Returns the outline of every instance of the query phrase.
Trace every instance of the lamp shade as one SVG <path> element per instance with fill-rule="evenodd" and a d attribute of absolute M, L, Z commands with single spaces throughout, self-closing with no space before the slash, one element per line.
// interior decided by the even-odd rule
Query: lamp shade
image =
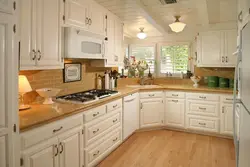
<path fill-rule="evenodd" d="M 176 16 L 176 21 L 168 26 L 171 28 L 172 32 L 173 31 L 177 33 L 183 31 L 186 25 L 186 24 L 179 21 L 180 16 Z"/>
<path fill-rule="evenodd" d="M 32 89 L 28 80 L 26 76 L 22 75 L 19 75 L 19 91 L 20 93 L 24 93 L 32 91 Z"/>
<path fill-rule="evenodd" d="M 140 31 L 137 35 L 138 38 L 140 39 L 144 39 L 148 36 L 147 35 L 144 31 L 143 32 L 144 28 L 140 28 Z"/>

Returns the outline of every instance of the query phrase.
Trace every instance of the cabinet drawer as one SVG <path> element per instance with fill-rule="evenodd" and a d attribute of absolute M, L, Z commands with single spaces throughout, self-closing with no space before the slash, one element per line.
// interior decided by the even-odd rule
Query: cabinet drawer
<path fill-rule="evenodd" d="M 199 100 L 210 101 L 219 101 L 219 95 L 209 94 L 195 93 L 187 93 L 187 99 Z"/>
<path fill-rule="evenodd" d="M 109 153 L 114 147 L 116 144 L 116 148 L 121 142 L 121 131 L 120 129 L 117 131 L 115 131 L 111 134 L 110 134 L 102 140 L 99 141 L 92 146 L 88 148 L 85 150 L 85 154 L 86 166 L 94 167 L 96 165 L 106 156 L 106 153 Z"/>
<path fill-rule="evenodd" d="M 155 92 L 144 92 L 140 93 L 140 98 L 143 98 L 141 99 L 146 98 L 162 98 L 163 96 L 163 92 L 161 91 L 157 91 Z"/>
<path fill-rule="evenodd" d="M 198 116 L 193 116 L 187 115 L 187 128 L 190 129 L 202 131 L 213 132 L 217 132 L 215 133 L 219 132 L 219 122 L 217 118 L 204 117 Z"/>
<path fill-rule="evenodd" d="M 222 95 L 221 98 L 221 102 L 226 103 L 233 103 L 234 100 L 233 95 L 229 96 Z"/>
<path fill-rule="evenodd" d="M 166 97 L 171 98 L 185 98 L 185 93 L 183 92 L 178 92 L 170 91 L 166 91 Z"/>
<path fill-rule="evenodd" d="M 21 149 L 25 149 L 31 146 L 48 139 L 58 135 L 59 134 L 73 128 L 78 126 L 82 126 L 83 124 L 82 118 L 82 114 L 78 114 L 80 115 L 73 116 L 69 118 L 52 123 L 46 125 L 23 133 L 21 133 Z"/>
<path fill-rule="evenodd" d="M 85 129 L 85 141 L 86 145 L 88 145 L 92 143 L 96 140 L 103 136 L 106 135 L 107 132 L 110 128 L 113 129 L 112 127 L 116 127 L 121 126 L 121 119 L 120 121 L 121 116 L 121 112 L 118 113 L 108 118 L 106 116 L 104 119 L 100 120 L 97 121 L 100 122 L 96 124 L 86 125 L 84 129 Z M 96 138 L 98 138 L 97 139 L 93 139 Z"/>
<path fill-rule="evenodd" d="M 186 104 L 187 110 L 187 112 L 191 114 L 199 115 L 204 116 L 212 116 L 217 117 L 219 114 L 219 103 L 217 102 L 213 102 L 205 101 L 207 102 L 201 101 L 193 101 L 189 100 L 188 102 L 187 100 L 187 106 Z"/>
<path fill-rule="evenodd" d="M 107 112 L 109 112 L 117 109 L 121 107 L 122 107 L 122 99 L 120 99 L 115 101 L 114 101 L 107 104 Z"/>
<path fill-rule="evenodd" d="M 83 115 L 84 123 L 88 122 L 100 117 L 101 116 L 106 114 L 106 106 L 104 105 L 102 106 L 100 106 L 95 108 L 83 113 Z"/>

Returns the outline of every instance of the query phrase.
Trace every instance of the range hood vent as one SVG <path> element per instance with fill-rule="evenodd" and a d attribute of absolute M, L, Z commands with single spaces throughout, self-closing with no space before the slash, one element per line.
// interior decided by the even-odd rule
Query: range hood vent
<path fill-rule="evenodd" d="M 158 0 L 160 1 L 162 5 L 171 4 L 177 3 L 177 0 Z"/>

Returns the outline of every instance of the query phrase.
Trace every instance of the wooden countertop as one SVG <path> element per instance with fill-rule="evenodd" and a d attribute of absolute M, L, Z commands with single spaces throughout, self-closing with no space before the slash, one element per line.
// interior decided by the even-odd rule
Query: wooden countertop
<path fill-rule="evenodd" d="M 19 111 L 19 121 L 20 133 L 49 123 L 54 121 L 59 120 L 72 115 L 86 111 L 114 100 L 128 95 L 134 93 L 141 91 L 147 91 L 168 90 L 172 90 L 190 92 L 195 92 L 214 93 L 218 93 L 233 94 L 233 89 L 209 88 L 205 86 L 201 86 L 195 89 L 192 85 L 159 85 L 151 88 L 150 87 L 144 88 L 146 87 L 138 87 L 134 88 L 128 87 L 122 87 L 117 89 L 120 93 L 116 95 L 103 99 L 97 101 L 89 104 L 78 104 L 68 103 L 56 102 L 51 105 L 35 104 L 31 105 L 31 109 L 26 110 L 22 111 Z"/>

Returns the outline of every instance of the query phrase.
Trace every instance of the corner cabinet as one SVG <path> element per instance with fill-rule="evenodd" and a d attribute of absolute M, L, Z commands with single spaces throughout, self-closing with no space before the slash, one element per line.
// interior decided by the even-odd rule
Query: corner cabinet
<path fill-rule="evenodd" d="M 59 0 L 52 0 L 54 1 L 46 0 L 25 0 L 21 1 L 20 28 L 21 39 L 20 44 L 20 70 L 55 69 L 59 69 L 63 68 L 63 64 L 64 62 L 61 51 L 62 30 L 61 26 L 60 9 L 60 4 L 63 2 Z"/>
<path fill-rule="evenodd" d="M 104 8 L 94 1 L 90 0 L 64 0 L 64 7 L 63 7 L 65 15 L 63 16 L 64 20 L 64 26 L 69 27 L 73 27 L 77 28 L 96 34 L 104 36 L 106 36 L 106 9 Z"/>
<path fill-rule="evenodd" d="M 235 30 L 227 30 L 223 31 L 215 31 L 203 32 L 199 34 L 197 44 L 197 50 L 198 54 L 197 61 L 197 66 L 200 67 L 235 67 L 236 63 L 236 57 L 232 54 L 236 51 L 237 45 L 237 31 Z"/>

